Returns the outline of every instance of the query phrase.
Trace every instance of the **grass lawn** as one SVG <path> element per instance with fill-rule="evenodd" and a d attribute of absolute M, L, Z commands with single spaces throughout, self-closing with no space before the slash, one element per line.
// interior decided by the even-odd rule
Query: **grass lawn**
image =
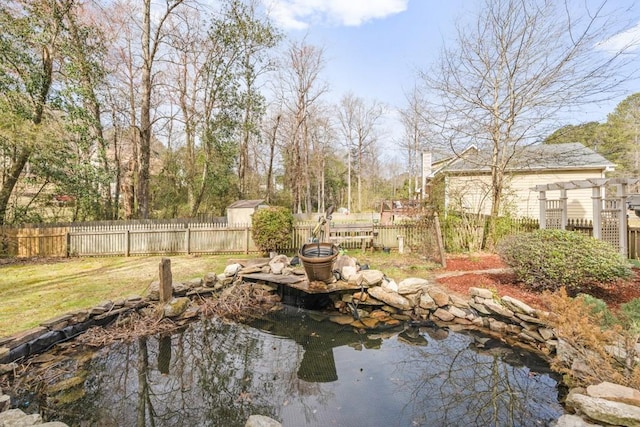
<path fill-rule="evenodd" d="M 104 300 L 122 298 L 133 295 L 144 295 L 149 284 L 158 278 L 161 256 L 133 257 L 77 258 L 8 264 L 0 267 L 0 338 L 36 326 L 42 321 L 74 310 L 89 308 Z M 235 256 L 170 256 L 174 281 L 184 281 L 191 278 L 202 277 L 208 272 L 221 273 L 231 258 L 239 258 Z"/>
<path fill-rule="evenodd" d="M 133 295 L 145 295 L 147 288 L 152 281 L 157 280 L 161 256 L 131 257 L 77 258 L 20 262 L 0 266 L 0 338 L 36 326 L 42 321 L 74 310 L 89 308 L 104 300 L 112 300 Z M 362 254 L 358 251 L 351 251 L 347 254 L 354 257 L 361 263 L 382 271 L 389 277 L 397 281 L 414 276 L 423 277 L 438 266 L 410 254 L 386 254 L 381 252 Z M 173 280 L 178 282 L 197 277 L 202 277 L 208 272 L 221 273 L 230 260 L 242 258 L 238 255 L 221 256 L 171 256 Z"/>

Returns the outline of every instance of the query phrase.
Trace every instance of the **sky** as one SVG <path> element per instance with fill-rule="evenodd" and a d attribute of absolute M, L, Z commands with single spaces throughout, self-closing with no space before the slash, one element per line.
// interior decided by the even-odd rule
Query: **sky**
<path fill-rule="evenodd" d="M 298 39 L 306 38 L 306 42 L 324 47 L 326 64 L 323 76 L 329 85 L 333 102 L 337 102 L 344 93 L 351 91 L 357 96 L 370 100 L 375 99 L 395 108 L 403 106 L 406 92 L 410 91 L 416 81 L 417 71 L 426 69 L 438 59 L 444 43 L 452 43 L 456 36 L 455 23 L 469 14 L 469 8 L 474 6 L 478 0 L 265 0 L 273 19 L 289 38 Z M 607 49 L 632 40 L 640 44 L 640 13 L 633 0 L 611 0 L 610 6 L 623 11 L 623 16 L 632 30 L 611 40 L 602 41 L 601 49 Z M 607 115 L 624 96 L 603 105 L 598 105 L 577 115 L 573 124 L 591 120 L 604 121 Z M 635 82 L 629 86 L 627 95 L 640 91 L 640 82 Z M 390 132 L 398 138 L 399 132 L 399 123 Z M 584 0 L 588 3 L 594 3 L 599 0 Z"/>

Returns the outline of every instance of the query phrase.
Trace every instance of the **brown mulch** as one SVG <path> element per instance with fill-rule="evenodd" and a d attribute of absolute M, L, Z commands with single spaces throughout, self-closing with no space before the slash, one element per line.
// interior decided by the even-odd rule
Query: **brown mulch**
<path fill-rule="evenodd" d="M 462 272 L 469 271 L 469 273 L 455 276 L 437 278 L 437 282 L 454 292 L 467 296 L 469 287 L 481 287 L 493 290 L 500 296 L 511 296 L 537 308 L 545 308 L 540 294 L 527 289 L 525 285 L 517 281 L 515 275 L 509 271 L 498 255 L 492 254 L 472 254 L 474 255 L 454 256 L 447 258 L 447 269 L 442 269 L 439 273 L 452 272 Z M 603 300 L 612 308 L 616 308 L 621 304 L 629 301 L 634 298 L 640 298 L 640 269 L 636 268 L 632 279 L 611 286 L 607 289 L 597 288 L 590 289 L 588 293 Z M 495 269 L 505 269 L 501 272 L 483 272 L 480 270 L 493 270 Z"/>

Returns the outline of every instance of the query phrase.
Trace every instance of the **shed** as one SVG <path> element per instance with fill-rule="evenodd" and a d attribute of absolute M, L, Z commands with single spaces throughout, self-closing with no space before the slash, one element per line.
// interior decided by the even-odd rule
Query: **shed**
<path fill-rule="evenodd" d="M 257 210 L 268 206 L 261 198 L 256 200 L 239 200 L 228 206 L 226 210 L 227 218 L 227 224 L 232 225 L 242 224 L 244 225 L 252 223 L 252 216 Z"/>

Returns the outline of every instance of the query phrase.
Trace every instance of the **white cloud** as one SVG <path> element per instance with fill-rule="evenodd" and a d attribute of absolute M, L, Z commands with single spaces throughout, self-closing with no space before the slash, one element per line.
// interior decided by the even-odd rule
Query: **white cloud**
<path fill-rule="evenodd" d="M 358 26 L 372 19 L 377 19 L 405 11 L 409 0 L 266 0 L 272 18 L 281 26 L 286 29 L 305 29 L 313 22 L 326 22 L 334 24 L 349 26 Z"/>
<path fill-rule="evenodd" d="M 610 52 L 619 52 L 623 50 L 635 50 L 640 48 L 640 21 L 636 26 L 615 35 L 597 44 L 596 48 Z"/>

